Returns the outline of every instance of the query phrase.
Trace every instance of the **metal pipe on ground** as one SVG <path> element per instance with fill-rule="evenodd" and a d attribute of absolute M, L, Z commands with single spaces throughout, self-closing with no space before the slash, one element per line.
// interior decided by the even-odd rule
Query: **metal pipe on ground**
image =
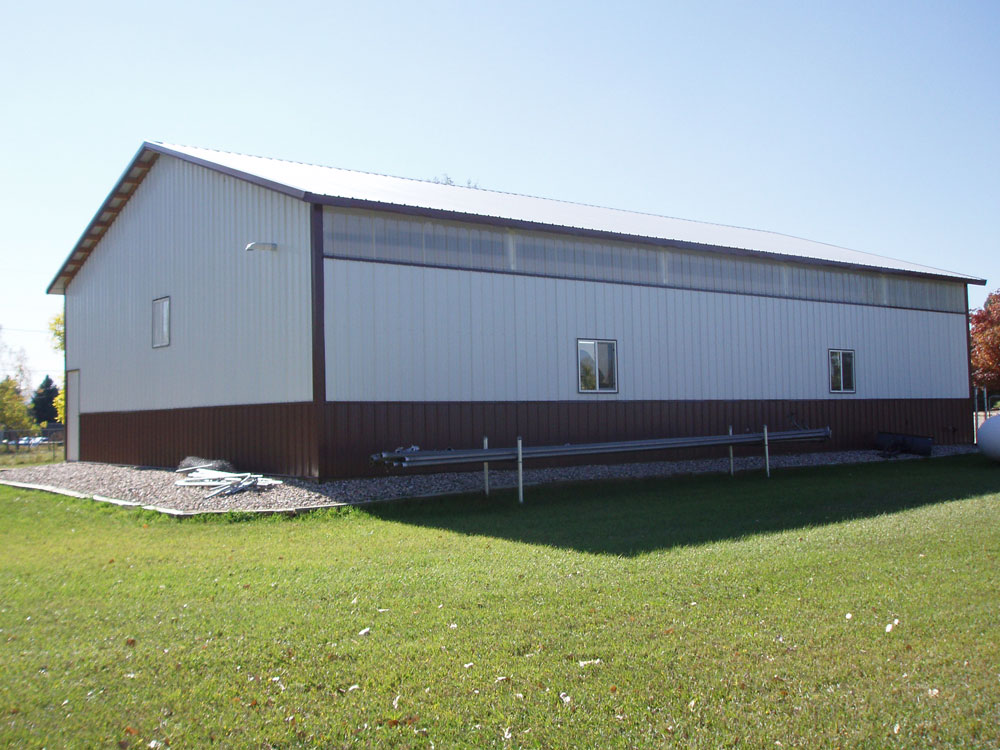
<path fill-rule="evenodd" d="M 522 459 L 563 457 L 684 448 L 762 444 L 765 436 L 763 432 L 739 434 L 600 443 L 539 446 L 522 446 Z M 398 466 L 432 466 L 517 460 L 516 448 L 503 448 L 440 450 L 427 451 L 411 449 L 374 454 L 371 458 L 374 462 Z M 770 432 L 766 435 L 769 442 L 804 441 L 816 441 L 828 439 L 831 434 L 830 427 L 817 429 Z"/>
<path fill-rule="evenodd" d="M 469 463 L 484 463 L 484 487 L 489 493 L 488 466 L 490 461 L 516 461 L 518 481 L 518 501 L 523 504 L 523 460 L 530 458 L 547 458 L 713 446 L 729 446 L 730 474 L 734 472 L 732 449 L 734 445 L 763 444 L 766 475 L 770 478 L 770 443 L 774 442 L 827 440 L 831 435 L 831 428 L 769 432 L 766 424 L 761 433 L 748 433 L 733 435 L 731 426 L 727 435 L 702 436 L 586 444 L 524 447 L 520 435 L 513 449 L 489 448 L 486 438 L 482 449 L 423 451 L 415 447 L 389 452 L 382 452 L 371 456 L 372 461 L 400 467 L 423 467 Z"/>

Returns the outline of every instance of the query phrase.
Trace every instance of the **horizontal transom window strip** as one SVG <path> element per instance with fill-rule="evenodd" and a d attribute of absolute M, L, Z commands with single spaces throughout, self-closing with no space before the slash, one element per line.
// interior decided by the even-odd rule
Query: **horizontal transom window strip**
<path fill-rule="evenodd" d="M 328 256 L 446 267 L 713 291 L 965 313 L 965 289 L 963 284 L 869 272 L 821 268 L 801 264 L 606 241 L 435 220 L 423 220 L 386 213 L 353 211 L 328 207 L 324 209 L 324 252 Z"/>

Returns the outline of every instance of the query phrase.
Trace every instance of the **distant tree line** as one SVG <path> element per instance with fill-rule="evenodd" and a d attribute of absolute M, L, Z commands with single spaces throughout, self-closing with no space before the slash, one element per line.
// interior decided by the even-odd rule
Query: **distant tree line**
<path fill-rule="evenodd" d="M 15 430 L 26 430 L 61 423 L 63 419 L 56 404 L 63 394 L 48 374 L 28 398 L 26 392 L 29 387 L 29 371 L 24 351 L 7 345 L 3 340 L 0 328 L 0 414 L 0 429 Z M 50 322 L 55 348 L 61 348 L 62 339 L 56 337 L 56 325 L 62 334 L 62 315 Z"/>
<path fill-rule="evenodd" d="M 991 394 L 1000 393 L 1000 289 L 989 294 L 982 308 L 970 311 L 971 357 L 973 384 L 979 388 L 984 388 Z"/>

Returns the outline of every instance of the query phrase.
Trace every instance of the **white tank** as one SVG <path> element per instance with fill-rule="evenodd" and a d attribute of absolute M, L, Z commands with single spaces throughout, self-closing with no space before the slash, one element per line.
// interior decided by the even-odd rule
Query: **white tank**
<path fill-rule="evenodd" d="M 978 445 L 983 454 L 997 461 L 1000 461 L 1000 416 L 996 416 L 987 420 L 979 427 L 978 436 Z"/>

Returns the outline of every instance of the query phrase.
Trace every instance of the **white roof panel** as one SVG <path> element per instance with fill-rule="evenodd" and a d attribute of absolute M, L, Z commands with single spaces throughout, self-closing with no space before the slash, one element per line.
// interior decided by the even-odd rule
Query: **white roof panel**
<path fill-rule="evenodd" d="M 546 227 L 602 233 L 656 242 L 691 243 L 706 250 L 725 249 L 765 254 L 780 258 L 846 265 L 884 271 L 947 278 L 966 283 L 985 284 L 984 279 L 772 232 L 735 227 L 480 189 L 448 185 L 194 147 L 146 141 L 129 167 L 143 175 L 158 154 L 167 154 L 212 168 L 310 201 L 344 203 L 359 202 L 472 217 L 504 223 L 527 223 L 541 230 Z M 63 266 L 48 291 L 61 293 L 73 275 Z M 116 213 L 122 206 L 113 203 L 126 181 L 124 176 L 106 203 Z M 79 250 L 91 230 L 102 228 L 96 216 L 75 249 Z"/>
<path fill-rule="evenodd" d="M 194 159 L 303 192 L 326 197 L 364 201 L 562 227 L 744 250 L 889 270 L 950 277 L 975 283 L 982 280 L 952 272 L 772 232 L 681 219 L 480 189 L 455 186 L 193 147 L 157 143 L 152 145 L 160 151 Z"/>

